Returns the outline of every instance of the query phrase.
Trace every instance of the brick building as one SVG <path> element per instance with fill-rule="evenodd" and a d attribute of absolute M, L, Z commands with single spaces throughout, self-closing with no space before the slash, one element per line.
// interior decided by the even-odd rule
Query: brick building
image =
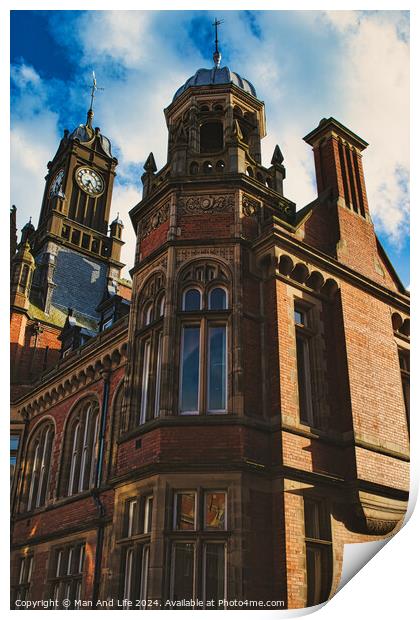
<path fill-rule="evenodd" d="M 187 608 L 189 600 L 215 601 L 209 608 L 230 608 L 234 601 L 280 601 L 289 609 L 316 604 L 333 594 L 340 580 L 344 543 L 376 540 L 398 528 L 406 511 L 409 484 L 408 382 L 409 378 L 409 298 L 375 234 L 366 195 L 362 154 L 368 143 L 333 118 L 324 119 L 304 139 L 314 151 L 318 196 L 301 210 L 282 193 L 285 170 L 281 150 L 276 146 L 269 168 L 261 163 L 261 141 L 266 133 L 264 106 L 251 83 L 220 64 L 216 53 L 214 69 L 200 69 L 175 94 L 165 113 L 168 130 L 168 162 L 158 172 L 152 153 L 144 165 L 142 201 L 129 211 L 137 238 L 131 286 L 121 278 L 122 221 L 108 223 L 116 165 L 108 138 L 92 127 L 93 111 L 89 110 L 86 123 L 65 134 L 49 167 L 38 228 L 27 223 L 12 258 L 11 295 L 12 401 L 12 605 L 18 600 L 81 599 L 94 606 L 97 600 L 146 600 L 167 609 L 169 600 Z"/>

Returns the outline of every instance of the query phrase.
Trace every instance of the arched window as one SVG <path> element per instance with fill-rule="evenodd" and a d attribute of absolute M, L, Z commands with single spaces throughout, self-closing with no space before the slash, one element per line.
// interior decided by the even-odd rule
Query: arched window
<path fill-rule="evenodd" d="M 225 269 L 216 262 L 198 262 L 184 270 L 181 282 L 199 283 L 205 290 L 204 305 L 199 287 L 189 285 L 182 295 L 182 311 L 188 311 L 188 315 L 180 313 L 181 332 L 180 337 L 179 378 L 179 397 L 178 406 L 180 414 L 222 414 L 228 412 L 228 332 L 230 319 L 230 315 L 217 316 L 207 310 L 228 310 L 228 286 L 229 278 Z M 226 288 L 215 283 L 226 282 Z"/>
<path fill-rule="evenodd" d="M 216 287 L 210 290 L 208 301 L 208 306 L 210 310 L 225 310 L 227 307 L 227 297 L 226 290 L 220 287 Z"/>
<path fill-rule="evenodd" d="M 52 447 L 54 436 L 54 431 L 52 423 L 47 422 L 41 424 L 33 436 L 30 442 L 27 459 L 28 465 L 27 473 L 28 477 L 27 489 L 26 498 L 27 496 L 26 509 L 29 511 L 42 506 L 46 503 L 50 466 Z"/>
<path fill-rule="evenodd" d="M 183 296 L 183 300 L 182 309 L 185 311 L 196 311 L 201 309 L 201 293 L 198 289 L 194 288 L 190 288 L 184 292 Z"/>
<path fill-rule="evenodd" d="M 29 266 L 25 264 L 22 269 L 19 286 L 20 286 L 21 290 L 24 290 L 28 283 L 29 271 Z"/>
<path fill-rule="evenodd" d="M 144 328 L 150 325 L 150 328 L 144 330 L 137 345 L 136 354 L 136 373 L 139 378 L 138 405 L 130 420 L 127 420 L 125 430 L 139 426 L 160 414 L 160 398 L 162 355 L 163 349 L 162 344 L 163 340 L 162 336 L 163 322 L 166 301 L 165 292 L 165 275 L 159 271 L 150 277 L 141 292 L 144 310 L 140 310 L 141 323 Z"/>
<path fill-rule="evenodd" d="M 221 122 L 217 121 L 210 121 L 202 124 L 200 128 L 200 153 L 208 153 L 217 152 L 223 149 L 223 126 Z"/>
<path fill-rule="evenodd" d="M 99 406 L 96 400 L 88 400 L 80 404 L 72 415 L 67 432 L 67 453 L 63 463 L 63 495 L 73 495 L 93 487 L 95 483 L 99 433 Z"/>
<path fill-rule="evenodd" d="M 190 174 L 198 174 L 199 170 L 199 166 L 197 162 L 196 163 L 195 161 L 190 164 Z"/>

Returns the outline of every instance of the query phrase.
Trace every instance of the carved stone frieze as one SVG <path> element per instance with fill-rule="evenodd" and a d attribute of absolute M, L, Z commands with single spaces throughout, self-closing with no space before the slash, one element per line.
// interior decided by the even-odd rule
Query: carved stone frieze
<path fill-rule="evenodd" d="M 234 194 L 228 194 L 226 195 L 200 195 L 188 196 L 180 198 L 178 204 L 180 211 L 182 215 L 194 215 L 200 213 L 212 213 L 229 212 L 233 210 L 234 204 Z"/>
<path fill-rule="evenodd" d="M 232 264 L 234 256 L 234 251 L 232 247 L 226 247 L 222 248 L 218 247 L 201 247 L 199 248 L 181 248 L 177 250 L 177 255 L 176 259 L 177 265 L 197 257 L 199 256 L 204 258 L 209 256 L 213 256 L 223 258 L 228 262 Z"/>
<path fill-rule="evenodd" d="M 141 229 L 140 238 L 143 239 L 148 236 L 151 232 L 157 228 L 169 218 L 170 208 L 170 203 L 168 202 L 163 205 L 156 211 L 148 217 L 143 220 L 141 224 Z"/>

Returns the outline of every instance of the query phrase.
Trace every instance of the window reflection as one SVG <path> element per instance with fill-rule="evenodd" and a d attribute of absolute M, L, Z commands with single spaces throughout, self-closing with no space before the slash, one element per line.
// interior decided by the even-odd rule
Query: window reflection
<path fill-rule="evenodd" d="M 181 412 L 198 412 L 199 379 L 200 336 L 200 326 L 185 326 L 182 331 L 182 352 L 181 375 Z"/>
<path fill-rule="evenodd" d="M 211 290 L 209 297 L 209 308 L 212 310 L 225 310 L 227 307 L 227 299 L 226 292 L 223 288 L 217 287 Z"/>
<path fill-rule="evenodd" d="M 226 505 L 226 492 L 210 492 L 206 494 L 205 501 L 205 529 L 213 529 L 222 530 L 226 529 L 225 521 Z"/>
<path fill-rule="evenodd" d="M 189 289 L 184 293 L 183 308 L 184 311 L 196 311 L 201 309 L 201 292 L 197 289 Z"/>
<path fill-rule="evenodd" d="M 196 493 L 191 492 L 176 493 L 175 510 L 175 529 L 180 530 L 195 530 L 196 526 L 195 522 L 196 516 Z"/>

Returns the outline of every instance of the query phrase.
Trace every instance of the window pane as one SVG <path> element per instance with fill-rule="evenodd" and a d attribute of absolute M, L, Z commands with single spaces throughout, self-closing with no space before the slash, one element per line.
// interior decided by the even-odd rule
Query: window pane
<path fill-rule="evenodd" d="M 159 315 L 160 317 L 164 316 L 165 308 L 165 296 L 163 296 L 160 301 L 159 308 Z"/>
<path fill-rule="evenodd" d="M 221 543 L 209 543 L 205 545 L 205 594 L 204 599 L 209 601 L 213 599 L 215 602 L 215 607 L 213 606 L 210 608 L 223 608 L 223 605 L 218 605 L 218 601 L 225 599 L 225 546 Z"/>
<path fill-rule="evenodd" d="M 226 410 L 226 326 L 209 327 L 209 338 L 208 349 L 209 353 L 208 368 L 208 407 L 210 411 L 222 411 Z"/>
<path fill-rule="evenodd" d="M 143 533 L 151 533 L 152 516 L 153 502 L 153 498 L 154 497 L 150 496 L 145 498 L 144 511 L 143 529 Z"/>
<path fill-rule="evenodd" d="M 155 394 L 154 417 L 158 417 L 160 412 L 160 401 L 161 379 L 162 352 L 162 333 L 159 333 L 158 340 L 156 370 L 156 379 Z"/>
<path fill-rule="evenodd" d="M 308 344 L 307 340 L 301 337 L 297 337 L 296 340 L 297 362 L 298 384 L 300 416 L 300 420 L 305 423 L 312 424 L 312 411 L 311 392 L 310 379 L 309 356 Z"/>
<path fill-rule="evenodd" d="M 148 304 L 144 310 L 144 325 L 148 325 L 151 323 L 152 317 L 152 311 L 153 307 L 151 303 L 149 304 Z"/>
<path fill-rule="evenodd" d="M 210 293 L 209 304 L 209 308 L 213 310 L 222 310 L 226 309 L 227 305 L 226 300 L 226 291 L 221 288 L 213 288 Z"/>
<path fill-rule="evenodd" d="M 137 509 L 138 507 L 138 503 L 136 499 L 128 500 L 127 507 L 127 526 L 126 537 L 130 537 L 137 534 L 137 529 L 138 513 Z"/>
<path fill-rule="evenodd" d="M 19 443 L 19 436 L 15 435 L 12 435 L 10 438 L 10 450 L 15 451 L 18 449 Z"/>
<path fill-rule="evenodd" d="M 184 297 L 183 310 L 188 311 L 195 311 L 201 309 L 201 292 L 197 289 L 190 289 L 184 293 Z"/>
<path fill-rule="evenodd" d="M 194 598 L 194 589 L 193 585 L 194 573 L 194 545 L 189 543 L 174 543 L 172 549 L 171 580 L 171 601 L 177 601 L 188 600 Z"/>
<path fill-rule="evenodd" d="M 144 346 L 143 353 L 143 361 L 142 384 L 141 406 L 140 417 L 140 424 L 145 423 L 147 414 L 148 394 L 149 381 L 150 359 L 150 341 L 147 341 Z"/>
<path fill-rule="evenodd" d="M 180 408 L 181 412 L 198 412 L 199 377 L 200 333 L 200 327 L 196 326 L 183 327 L 182 340 L 181 385 L 181 403 Z"/>
<path fill-rule="evenodd" d="M 142 560 L 141 570 L 140 587 L 139 597 L 140 601 L 145 601 L 147 597 L 148 576 L 149 566 L 149 546 L 143 547 Z M 145 608 L 146 604 L 139 605 L 143 608 Z"/>
<path fill-rule="evenodd" d="M 225 521 L 226 503 L 226 493 L 222 492 L 210 492 L 206 493 L 205 504 L 205 529 L 213 529 L 224 530 L 226 527 Z"/>
<path fill-rule="evenodd" d="M 196 493 L 177 493 L 175 497 L 175 529 L 180 530 L 195 530 Z"/>
<path fill-rule="evenodd" d="M 133 549 L 127 549 L 126 553 L 124 571 L 124 598 L 130 600 L 131 598 L 132 583 L 133 563 Z"/>
<path fill-rule="evenodd" d="M 295 323 L 300 325 L 304 325 L 306 324 L 305 319 L 305 313 L 301 310 L 295 309 L 294 313 L 294 317 Z"/>
<path fill-rule="evenodd" d="M 311 606 L 316 605 L 327 600 L 330 592 L 332 575 L 331 570 L 331 546 L 322 547 L 307 543 L 306 550 L 307 580 L 307 606 Z"/>

